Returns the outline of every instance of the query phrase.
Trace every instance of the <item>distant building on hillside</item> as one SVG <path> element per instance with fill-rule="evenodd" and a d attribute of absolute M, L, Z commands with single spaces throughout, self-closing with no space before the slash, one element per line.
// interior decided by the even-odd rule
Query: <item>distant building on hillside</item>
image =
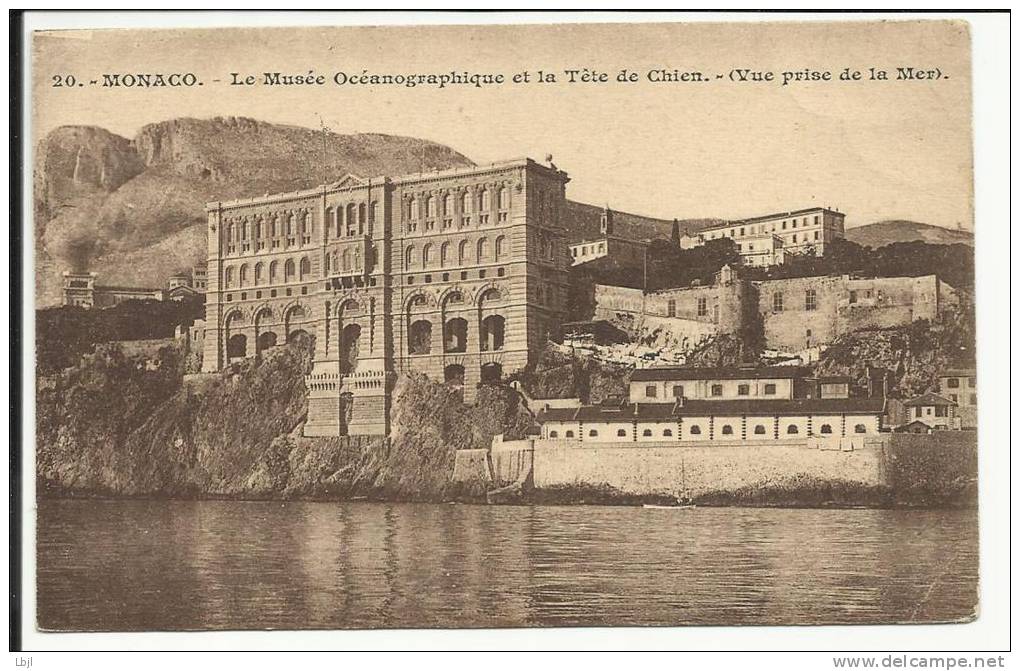
<path fill-rule="evenodd" d="M 845 237 L 844 214 L 830 208 L 814 207 L 789 212 L 770 214 L 716 225 L 702 230 L 697 237 L 698 245 L 712 240 L 726 238 L 733 240 L 744 264 L 751 266 L 765 266 L 782 265 L 789 254 L 813 254 L 822 257 L 833 240 Z M 682 239 L 680 248 L 688 248 Z M 686 244 L 692 244 L 689 238 Z"/>
<path fill-rule="evenodd" d="M 647 242 L 618 236 L 614 227 L 614 212 L 606 205 L 601 215 L 599 236 L 588 239 L 583 239 L 569 244 L 571 263 L 574 266 L 607 257 L 624 265 L 639 265 L 643 263 L 649 246 Z"/>
<path fill-rule="evenodd" d="M 164 289 L 158 288 L 116 286 L 97 284 L 97 272 L 76 272 L 64 271 L 63 276 L 63 295 L 62 304 L 68 306 L 76 306 L 88 309 L 111 307 L 128 300 L 153 300 L 162 301 L 165 297 Z"/>

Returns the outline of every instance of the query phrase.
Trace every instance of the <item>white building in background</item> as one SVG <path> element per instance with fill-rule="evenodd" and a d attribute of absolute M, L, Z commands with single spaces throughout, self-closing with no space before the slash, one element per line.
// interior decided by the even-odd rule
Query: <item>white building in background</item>
<path fill-rule="evenodd" d="M 787 255 L 812 253 L 822 257 L 833 240 L 845 237 L 844 214 L 830 208 L 816 207 L 789 212 L 772 214 L 716 225 L 702 230 L 697 237 L 701 245 L 715 239 L 729 238 L 733 240 L 745 265 L 756 266 L 780 265 L 785 262 Z"/>

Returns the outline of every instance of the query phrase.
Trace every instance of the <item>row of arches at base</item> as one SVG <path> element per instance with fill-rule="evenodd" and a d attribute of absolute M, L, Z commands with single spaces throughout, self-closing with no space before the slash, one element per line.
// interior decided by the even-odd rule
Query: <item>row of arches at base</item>
<path fill-rule="evenodd" d="M 462 386 L 465 384 L 466 374 L 464 366 L 460 364 L 450 364 L 444 367 L 444 383 L 456 386 Z M 493 361 L 482 365 L 480 369 L 482 384 L 493 384 L 499 382 L 502 376 L 502 365 Z"/>
<path fill-rule="evenodd" d="M 478 333 L 478 351 L 498 351 L 503 349 L 505 341 L 505 319 L 502 315 L 492 314 L 480 319 Z M 446 320 L 443 326 L 442 341 L 442 352 L 447 353 L 462 353 L 467 351 L 468 329 L 468 321 L 460 316 Z M 427 319 L 418 319 L 410 322 L 408 329 L 408 353 L 413 355 L 430 354 L 433 348 L 433 322 Z"/>
<path fill-rule="evenodd" d="M 248 338 L 245 334 L 237 333 L 228 337 L 226 347 L 228 360 L 231 360 L 248 356 Z M 259 334 L 255 339 L 255 355 L 260 354 L 278 345 L 278 338 L 276 333 L 272 331 L 266 331 Z M 287 344 L 295 344 L 306 346 L 310 343 L 311 335 L 303 329 L 298 329 L 291 332 L 287 338 Z"/>

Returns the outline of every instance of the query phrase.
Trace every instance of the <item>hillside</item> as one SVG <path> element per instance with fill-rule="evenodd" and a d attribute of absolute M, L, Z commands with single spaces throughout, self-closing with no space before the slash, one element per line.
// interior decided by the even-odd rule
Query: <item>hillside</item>
<path fill-rule="evenodd" d="M 931 244 L 953 244 L 960 243 L 974 246 L 973 234 L 967 231 L 959 231 L 912 221 L 900 220 L 888 220 L 847 229 L 846 234 L 847 239 L 858 244 L 875 248 L 898 242 L 922 241 Z"/>
<path fill-rule="evenodd" d="M 660 219 L 613 210 L 614 230 L 620 237 L 638 240 L 671 239 L 673 220 Z M 600 233 L 600 222 L 604 207 L 596 206 L 568 200 L 564 219 L 561 223 L 567 231 L 568 242 L 575 242 L 597 238 Z M 678 221 L 682 233 L 685 229 L 693 233 L 723 220 L 717 219 L 683 219 Z"/>
<path fill-rule="evenodd" d="M 59 303 L 60 270 L 102 268 L 101 282 L 148 283 L 199 261 L 205 257 L 202 229 L 205 202 L 306 188 L 352 173 L 367 176 L 404 173 L 471 165 L 471 161 L 448 147 L 416 138 L 375 134 L 325 134 L 326 166 L 323 162 L 323 134 L 318 130 L 267 123 L 243 117 L 219 117 L 206 120 L 183 118 L 147 125 L 131 140 L 94 127 L 61 127 L 49 133 L 36 147 L 34 207 L 38 248 L 37 300 L 40 306 Z"/>

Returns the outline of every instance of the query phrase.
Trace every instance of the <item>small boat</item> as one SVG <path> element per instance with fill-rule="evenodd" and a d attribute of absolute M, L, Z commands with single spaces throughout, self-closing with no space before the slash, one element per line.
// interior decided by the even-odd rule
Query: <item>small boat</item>
<path fill-rule="evenodd" d="M 643 504 L 643 508 L 650 509 L 670 509 L 674 510 L 695 508 L 696 506 L 691 496 L 687 493 L 685 467 L 684 461 L 681 459 L 681 491 L 674 492 L 675 503 L 666 505 L 652 504 Z"/>

